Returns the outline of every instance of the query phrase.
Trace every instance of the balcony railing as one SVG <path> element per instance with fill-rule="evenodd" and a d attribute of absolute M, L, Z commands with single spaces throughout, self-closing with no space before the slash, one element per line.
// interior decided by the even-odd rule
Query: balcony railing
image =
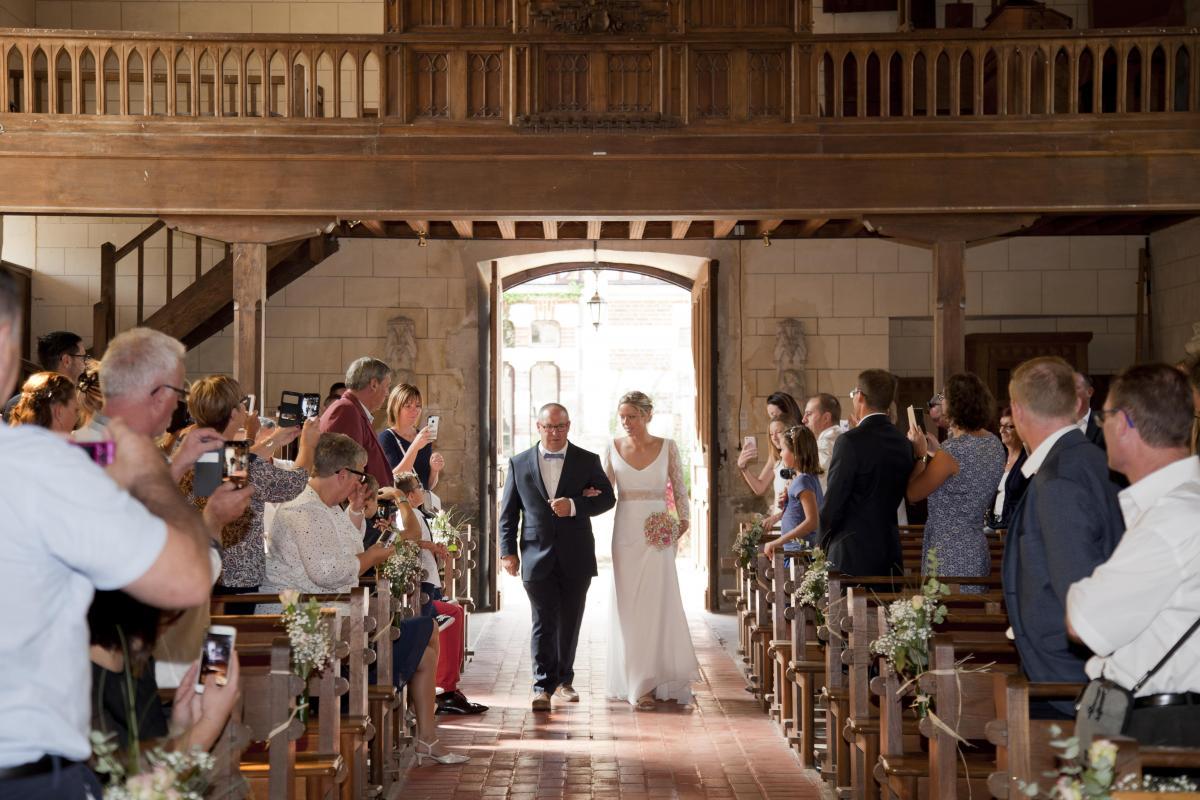
<path fill-rule="evenodd" d="M 0 113 L 80 117 L 373 119 L 408 124 L 564 129 L 747 128 L 774 130 L 817 119 L 1034 118 L 1106 115 L 1195 113 L 1200 105 L 1200 32 L 1183 30 L 1057 31 L 993 34 L 977 31 L 933 31 L 854 36 L 775 32 L 689 33 L 617 37 L 521 35 L 504 32 L 445 32 L 367 36 L 209 36 L 0 30 Z"/>

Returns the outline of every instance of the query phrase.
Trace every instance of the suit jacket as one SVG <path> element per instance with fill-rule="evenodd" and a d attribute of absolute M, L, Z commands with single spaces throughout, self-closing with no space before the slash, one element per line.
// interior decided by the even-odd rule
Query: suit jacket
<path fill-rule="evenodd" d="M 320 429 L 322 433 L 331 432 L 345 434 L 362 446 L 367 452 L 368 460 L 364 471 L 376 478 L 381 487 L 389 487 L 394 485 L 394 480 L 385 455 L 374 431 L 372 423 L 367 417 L 362 405 L 352 391 L 348 390 L 336 401 L 327 407 L 320 420 Z"/>
<path fill-rule="evenodd" d="M 556 496 L 573 500 L 576 514 L 571 517 L 558 517 L 551 511 L 547 490 L 542 480 L 537 446 L 514 456 L 509 463 L 509 475 L 504 487 L 499 517 L 501 556 L 520 555 L 523 581 L 548 578 L 557 564 L 568 577 L 582 579 L 597 575 L 595 544 L 590 518 L 608 511 L 616 502 L 614 491 L 597 455 L 568 443 Z M 602 492 L 597 497 L 584 497 L 582 493 L 588 487 Z"/>
<path fill-rule="evenodd" d="M 1109 558 L 1125 529 L 1116 488 L 1109 479 L 1105 454 L 1076 429 L 1062 436 L 1051 449 L 1013 513 L 1006 536 L 1002 572 L 1006 605 L 1023 668 L 1030 680 L 1045 682 L 1087 682 L 1084 668 L 1087 649 L 1070 643 L 1065 630 L 1065 601 L 1070 584 L 1090 575 L 1095 567 Z"/>
<path fill-rule="evenodd" d="M 903 499 L 914 462 L 912 445 L 884 414 L 867 418 L 855 428 L 838 437 L 833 450 L 821 519 L 820 543 L 832 565 L 842 573 L 859 576 L 901 574 L 902 569 L 897 520 L 898 507 Z"/>
<path fill-rule="evenodd" d="M 1030 479 L 1026 478 L 1021 469 L 1028 458 L 1028 454 L 1023 448 L 1004 481 L 1005 496 L 1000 516 L 996 518 L 993 512 L 995 495 L 988 508 L 990 526 L 996 528 L 1007 528 L 1018 504 L 1024 494 Z"/>

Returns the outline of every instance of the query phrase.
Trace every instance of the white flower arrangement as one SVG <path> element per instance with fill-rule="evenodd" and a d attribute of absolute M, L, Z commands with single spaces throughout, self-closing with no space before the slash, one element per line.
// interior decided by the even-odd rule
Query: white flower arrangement
<path fill-rule="evenodd" d="M 938 562 L 935 549 L 931 549 L 928 554 L 926 572 L 928 576 L 919 593 L 907 599 L 895 600 L 888 606 L 887 615 L 888 630 L 870 645 L 871 652 L 883 656 L 899 676 L 909 682 L 915 682 L 929 667 L 929 641 L 933 632 L 933 626 L 944 621 L 947 615 L 947 607 L 941 603 L 941 597 L 949 594 L 949 587 L 937 580 Z M 918 710 L 923 715 L 928 709 L 928 700 L 919 695 L 917 701 Z"/>
<path fill-rule="evenodd" d="M 378 567 L 379 576 L 388 580 L 394 597 L 401 598 L 409 591 L 409 587 L 419 583 L 425 576 L 425 572 L 421 565 L 419 545 L 415 542 L 406 540 L 397 540 L 395 544 L 395 552 Z"/>
<path fill-rule="evenodd" d="M 321 621 L 321 606 L 312 598 L 306 603 L 299 603 L 300 594 L 297 590 L 283 590 L 279 595 L 283 610 L 283 619 L 290 642 L 293 670 L 304 682 L 304 699 L 297 712 L 303 721 L 307 719 L 308 705 L 308 679 L 313 672 L 324 669 L 329 663 L 333 653 L 333 643 L 328 626 Z"/>
<path fill-rule="evenodd" d="M 128 767 L 116 755 L 115 735 L 91 731 L 91 738 L 96 772 L 108 775 L 109 781 L 104 791 L 104 800 L 202 800 L 209 785 L 209 775 L 215 764 L 214 757 L 198 748 L 188 752 L 168 751 L 158 748 L 145 754 L 145 765 L 135 758 Z"/>
<path fill-rule="evenodd" d="M 800 584 L 794 594 L 794 600 L 797 605 L 814 608 L 817 625 L 823 625 L 825 620 L 825 606 L 828 590 L 828 575 L 830 567 L 825 554 L 821 548 L 815 547 L 809 551 L 811 562 L 806 569 Z"/>
<path fill-rule="evenodd" d="M 1082 753 L 1077 736 L 1052 740 L 1051 745 L 1060 751 L 1061 766 L 1058 771 L 1045 773 L 1053 782 L 1048 791 L 1043 792 L 1039 784 L 1017 781 L 1021 793 L 1026 797 L 1053 800 L 1107 800 L 1114 791 L 1131 792 L 1137 791 L 1163 793 L 1196 792 L 1200 787 L 1194 780 L 1185 776 L 1165 778 L 1146 776 L 1140 783 L 1133 773 L 1116 778 L 1117 745 L 1106 739 L 1094 739 L 1086 753 Z M 1059 737 L 1063 734 L 1061 728 L 1055 726 L 1050 729 L 1053 736 Z"/>
<path fill-rule="evenodd" d="M 739 530 L 732 547 L 732 551 L 742 569 L 749 569 L 753 567 L 764 532 L 764 516 L 756 514 L 747 528 Z"/>
<path fill-rule="evenodd" d="M 456 553 L 462 545 L 462 537 L 461 532 L 468 517 L 458 513 L 453 507 L 443 507 L 430 521 L 430 528 L 434 541 L 439 544 L 445 545 L 450 553 Z"/>

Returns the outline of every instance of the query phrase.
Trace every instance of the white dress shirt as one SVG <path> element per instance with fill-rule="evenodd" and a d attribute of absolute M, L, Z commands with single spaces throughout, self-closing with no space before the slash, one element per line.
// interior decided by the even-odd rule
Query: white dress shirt
<path fill-rule="evenodd" d="M 1022 467 L 1022 473 L 1028 478 L 1032 478 L 1040 468 L 1042 464 L 1057 441 L 1078 426 L 1071 424 L 1063 427 L 1050 434 L 1028 457 Z"/>
<path fill-rule="evenodd" d="M 557 491 L 569 445 L 558 451 L 547 451 L 542 444 L 538 444 L 538 464 L 543 483 L 549 499 L 553 500 L 557 498 Z M 570 516 L 575 516 L 575 508 L 574 501 L 570 500 Z M 562 458 L 546 458 L 547 453 L 562 456 Z"/>
<path fill-rule="evenodd" d="M 820 433 L 817 437 L 816 441 L 818 452 L 818 460 L 823 472 L 819 477 L 819 482 L 823 491 L 827 490 L 827 477 L 835 441 L 842 431 L 838 425 L 834 424 Z"/>
<path fill-rule="evenodd" d="M 1129 689 L 1149 671 L 1200 616 L 1200 536 L 1197 527 L 1200 516 L 1200 460 L 1191 455 L 1162 468 L 1120 492 L 1119 499 L 1127 530 L 1109 560 L 1096 568 L 1091 576 L 1071 585 L 1067 599 L 1068 619 L 1084 643 L 1095 653 L 1085 666 L 1089 677 L 1106 677 Z M 1137 695 L 1182 692 L 1200 692 L 1200 631 L 1196 632 Z"/>

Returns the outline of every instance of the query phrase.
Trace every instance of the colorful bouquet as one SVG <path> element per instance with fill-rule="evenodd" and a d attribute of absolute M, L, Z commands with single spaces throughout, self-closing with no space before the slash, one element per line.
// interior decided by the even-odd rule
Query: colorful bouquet
<path fill-rule="evenodd" d="M 389 580 L 393 597 L 402 598 L 425 577 L 425 572 L 421 565 L 419 545 L 415 542 L 406 540 L 396 540 L 395 545 L 395 552 L 377 568 L 379 576 Z"/>
<path fill-rule="evenodd" d="M 104 800 L 202 800 L 209 787 L 209 775 L 215 764 L 213 757 L 198 748 L 188 752 L 168 751 L 158 748 L 145 754 L 145 763 L 134 757 L 128 766 L 118 757 L 115 734 L 92 731 L 90 737 L 94 756 L 95 772 L 109 776 L 109 781 L 104 790 Z"/>
<path fill-rule="evenodd" d="M 742 569 L 748 569 L 754 564 L 764 532 L 764 517 L 760 515 L 755 515 L 750 525 L 739 531 L 732 548 L 733 553 Z"/>
<path fill-rule="evenodd" d="M 304 682 L 304 698 L 298 710 L 298 715 L 302 721 L 306 721 L 308 713 L 308 679 L 312 673 L 325 668 L 333 654 L 333 643 L 328 626 L 321 621 L 321 606 L 313 598 L 302 605 L 299 601 L 300 593 L 295 590 L 285 590 L 279 595 L 283 611 L 282 617 L 291 645 L 293 670 Z"/>
<path fill-rule="evenodd" d="M 672 546 L 680 537 L 680 523 L 673 515 L 665 511 L 651 513 L 645 520 L 644 529 L 644 534 L 647 544 L 655 549 L 662 550 Z"/>
<path fill-rule="evenodd" d="M 808 551 L 812 559 L 806 570 L 799 586 L 794 595 L 794 599 L 797 605 L 810 607 L 814 609 L 817 626 L 825 623 L 825 606 L 828 590 L 828 575 L 830 567 L 825 554 L 821 548 L 815 547 Z"/>

